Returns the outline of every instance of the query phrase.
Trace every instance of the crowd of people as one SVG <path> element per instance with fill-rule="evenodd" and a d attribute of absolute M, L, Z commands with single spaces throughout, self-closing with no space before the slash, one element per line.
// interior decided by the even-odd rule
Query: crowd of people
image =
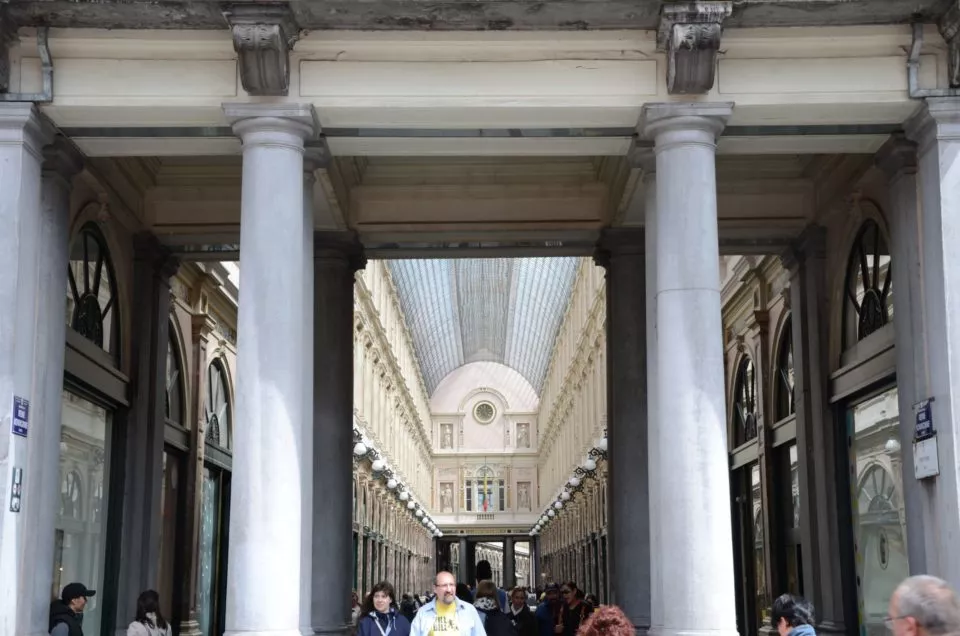
<path fill-rule="evenodd" d="M 490 565 L 482 560 L 477 567 L 478 578 L 473 587 L 458 582 L 452 573 L 443 570 L 435 576 L 433 592 L 423 596 L 406 594 L 399 600 L 392 584 L 386 581 L 377 583 L 361 603 L 354 592 L 353 636 L 636 636 L 636 627 L 616 605 L 601 605 L 580 590 L 573 581 L 547 585 L 541 593 L 518 587 L 506 592 L 490 580 Z M 960 598 L 946 582 L 933 576 L 919 575 L 904 580 L 890 597 L 885 623 L 894 636 L 960 636 Z M 80 583 L 70 583 L 64 587 L 60 597 L 51 604 L 49 632 L 51 636 L 83 636 L 82 619 L 87 599 L 97 594 Z M 814 605 L 801 597 L 785 593 L 774 601 L 771 609 L 772 621 L 780 636 L 816 636 Z M 159 595 L 148 589 L 138 597 L 136 614 L 128 627 L 127 636 L 171 636 L 171 626 L 161 613 Z"/>

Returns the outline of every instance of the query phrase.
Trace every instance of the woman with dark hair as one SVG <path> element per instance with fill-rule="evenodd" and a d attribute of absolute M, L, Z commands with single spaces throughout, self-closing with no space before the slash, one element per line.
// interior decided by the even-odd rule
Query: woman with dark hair
<path fill-rule="evenodd" d="M 483 623 L 484 630 L 487 636 L 517 636 L 517 631 L 509 617 L 502 610 L 499 603 L 498 587 L 491 580 L 483 580 L 478 583 L 476 591 L 476 599 L 473 603 Z"/>
<path fill-rule="evenodd" d="M 171 627 L 164 618 L 159 607 L 159 594 L 153 590 L 146 590 L 139 595 L 137 602 L 137 609 L 135 619 L 128 627 L 127 636 L 171 636 Z"/>
<path fill-rule="evenodd" d="M 390 582 L 382 581 L 374 586 L 371 592 L 364 600 L 357 628 L 357 636 L 409 636 L 411 624 L 398 610 L 396 600 L 395 590 Z"/>
<path fill-rule="evenodd" d="M 633 625 L 620 608 L 614 605 L 599 606 L 585 621 L 577 632 L 577 636 L 634 636 L 636 631 Z"/>
<path fill-rule="evenodd" d="M 560 615 L 560 623 L 555 631 L 558 636 L 575 636 L 584 622 L 592 613 L 594 608 L 582 599 L 580 591 L 574 581 L 567 581 L 561 587 L 561 593 L 562 609 Z"/>

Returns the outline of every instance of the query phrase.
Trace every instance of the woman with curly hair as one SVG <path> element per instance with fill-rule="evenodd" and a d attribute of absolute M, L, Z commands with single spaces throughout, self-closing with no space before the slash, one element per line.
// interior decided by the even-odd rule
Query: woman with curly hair
<path fill-rule="evenodd" d="M 614 605 L 606 605 L 598 608 L 584 621 L 577 632 L 577 636 L 632 636 L 636 635 L 636 629 L 621 609 Z"/>

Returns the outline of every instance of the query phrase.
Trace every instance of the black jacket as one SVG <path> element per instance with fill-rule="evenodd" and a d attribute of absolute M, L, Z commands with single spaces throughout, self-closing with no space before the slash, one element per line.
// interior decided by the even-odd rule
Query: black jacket
<path fill-rule="evenodd" d="M 537 622 L 535 617 L 529 606 L 524 605 L 518 614 L 514 615 L 512 610 L 512 606 L 508 609 L 506 614 L 513 624 L 518 636 L 537 636 Z"/>
<path fill-rule="evenodd" d="M 499 609 L 489 610 L 489 611 L 476 608 L 484 624 L 484 630 L 488 636 L 518 636 L 509 617 Z"/>
<path fill-rule="evenodd" d="M 51 603 L 49 626 L 48 632 L 52 632 L 55 627 L 60 623 L 64 623 L 68 626 L 69 632 L 69 636 L 83 636 L 82 623 L 82 617 L 73 612 L 63 601 L 58 599 Z"/>

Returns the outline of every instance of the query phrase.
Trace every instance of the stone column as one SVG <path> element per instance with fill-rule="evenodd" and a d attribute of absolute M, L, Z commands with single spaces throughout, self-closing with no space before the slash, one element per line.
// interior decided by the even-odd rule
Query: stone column
<path fill-rule="evenodd" d="M 929 567 L 926 560 L 926 539 L 921 482 L 915 479 L 914 458 L 912 451 L 915 428 L 914 404 L 928 397 L 917 390 L 923 382 L 924 365 L 923 348 L 913 340 L 922 333 L 923 311 L 923 278 L 921 264 L 917 162 L 917 145 L 899 134 L 892 137 L 878 153 L 877 163 L 889 179 L 892 273 L 894 296 L 894 322 L 897 364 L 897 383 L 899 410 L 900 442 L 899 463 L 902 472 L 903 502 L 907 528 L 907 548 L 911 575 L 927 572 Z"/>
<path fill-rule="evenodd" d="M 0 272 L 0 495 L 0 633 L 19 634 L 34 630 L 39 623 L 38 600 L 34 598 L 35 590 L 44 577 L 49 583 L 51 571 L 39 572 L 35 561 L 40 546 L 29 537 L 36 531 L 31 524 L 41 518 L 43 509 L 52 503 L 43 496 L 50 490 L 43 485 L 48 472 L 59 474 L 59 448 L 52 464 L 39 465 L 46 447 L 45 427 L 51 424 L 56 411 L 56 432 L 60 430 L 60 396 L 56 396 L 56 406 L 40 404 L 52 395 L 37 375 L 56 363 L 52 348 L 45 351 L 51 360 L 41 360 L 35 346 L 40 341 L 54 337 L 56 333 L 42 333 L 42 326 L 52 327 L 44 317 L 41 326 L 39 308 L 48 309 L 47 298 L 40 286 L 45 267 L 41 262 L 51 257 L 62 263 L 66 248 L 58 246 L 62 253 L 50 254 L 44 252 L 44 215 L 41 200 L 42 147 L 52 139 L 52 129 L 42 121 L 33 104 L 27 103 L 0 103 Z M 27 437 L 12 434 L 14 396 L 26 399 L 30 405 Z M 12 487 L 15 477 L 19 480 L 20 498 L 14 505 Z M 63 331 L 59 330 L 61 339 L 52 345 L 59 347 L 60 367 L 63 363 Z M 65 285 L 59 289 L 65 295 Z"/>
<path fill-rule="evenodd" d="M 223 107 L 243 145 L 241 210 L 240 281 L 236 397 L 228 568 L 230 583 L 227 589 L 226 630 L 228 634 L 284 636 L 300 636 L 301 550 L 301 475 L 303 412 L 303 288 L 304 268 L 303 159 L 304 139 L 313 133 L 313 109 L 295 104 L 234 104 Z M 349 500 L 349 482 L 334 492 Z"/>
<path fill-rule="evenodd" d="M 942 577 L 956 587 L 960 586 L 960 551 L 956 550 L 956 537 L 960 537 L 960 510 L 956 504 L 960 495 L 960 457 L 957 450 L 960 433 L 960 323 L 955 318 L 960 315 L 960 253 L 954 239 L 960 232 L 960 216 L 956 213 L 960 202 L 960 100 L 953 98 L 928 99 L 925 106 L 905 126 L 908 136 L 918 144 L 919 216 L 915 221 L 916 245 L 911 248 L 920 265 L 907 263 L 919 285 L 920 294 L 911 294 L 912 347 L 916 354 L 911 368 L 901 369 L 898 352 L 898 383 L 901 371 L 911 378 L 911 389 L 917 400 L 932 398 L 932 417 L 937 436 L 940 475 L 919 484 L 925 543 L 925 563 L 920 566 L 925 572 Z M 902 340 L 897 337 L 898 350 Z"/>
<path fill-rule="evenodd" d="M 40 250 L 37 316 L 36 365 L 36 402 L 32 404 L 31 418 L 33 424 L 29 446 L 29 472 L 24 482 L 37 486 L 31 495 L 32 505 L 22 508 L 26 526 L 32 529 L 25 537 L 23 562 L 32 566 L 23 572 L 21 592 L 29 604 L 27 634 L 37 636 L 48 633 L 49 600 L 54 562 L 54 527 L 60 501 L 59 467 L 63 387 L 66 296 L 63 292 L 67 284 L 71 184 L 73 177 L 82 169 L 82 157 L 66 139 L 59 138 L 44 150 L 40 219 Z"/>
<path fill-rule="evenodd" d="M 314 442 L 314 397 L 313 393 L 314 371 L 313 345 L 314 341 L 314 225 L 313 192 L 316 180 L 315 171 L 319 166 L 315 157 L 306 156 L 304 160 L 303 185 L 303 213 L 302 256 L 303 285 L 301 293 L 303 300 L 303 318 L 301 322 L 303 345 L 302 365 L 303 383 L 303 419 L 301 457 L 301 564 L 313 563 L 313 517 L 314 495 L 313 468 Z M 312 606 L 312 568 L 304 567 L 301 572 L 300 632 L 305 636 L 313 635 Z M 350 517 L 350 545 L 347 551 L 351 558 L 352 569 L 352 507 Z M 351 481 L 348 487 L 352 506 L 353 485 Z M 347 581 L 352 581 L 352 576 L 348 576 Z"/>
<path fill-rule="evenodd" d="M 648 452 L 645 234 L 643 228 L 619 228 L 605 231 L 601 239 L 597 261 L 606 268 L 607 322 L 607 381 L 608 493 L 608 544 L 610 548 L 611 594 L 614 602 L 620 606 L 641 635 L 646 635 L 650 626 L 650 529 L 647 460 Z M 575 568 L 579 575 L 579 562 Z"/>
<path fill-rule="evenodd" d="M 840 569 L 836 565 L 842 558 L 840 542 L 841 530 L 837 516 L 837 462 L 821 460 L 835 457 L 837 452 L 829 393 L 828 319 L 825 314 L 828 306 L 825 230 L 819 226 L 809 226 L 781 258 L 785 267 L 790 273 L 790 304 L 792 313 L 798 458 L 798 474 L 801 510 L 800 519 L 804 550 L 802 556 L 803 584 L 807 596 L 817 608 L 818 631 L 829 633 L 846 633 L 845 608 L 855 601 L 850 595 L 856 594 L 855 588 L 845 592 Z M 855 624 L 856 616 L 849 616 L 850 621 Z"/>
<path fill-rule="evenodd" d="M 313 458 L 313 485 L 316 502 L 324 502 L 313 507 L 313 537 L 311 614 L 314 634 L 346 634 L 350 628 L 349 582 L 352 565 L 352 518 L 351 499 L 353 456 L 352 424 L 353 420 L 353 313 L 355 272 L 364 265 L 361 248 L 355 236 L 348 233 L 316 233 L 314 247 L 314 346 L 313 419 L 314 423 Z M 380 549 L 372 541 L 373 550 Z"/>
<path fill-rule="evenodd" d="M 165 379 L 167 346 L 169 335 L 170 290 L 169 281 L 180 265 L 151 233 L 141 233 L 134 236 L 134 291 L 133 314 L 134 338 L 131 363 L 134 380 L 130 411 L 130 423 L 125 436 L 124 473 L 123 529 L 120 542 L 121 560 L 115 625 L 117 634 L 125 634 L 129 618 L 136 613 L 136 600 L 140 592 L 156 586 L 160 546 L 162 470 L 165 417 Z"/>
<path fill-rule="evenodd" d="M 651 104 L 644 108 L 644 134 L 654 140 L 657 166 L 656 238 L 657 252 L 657 365 L 655 380 L 659 416 L 652 426 L 660 427 L 652 453 L 658 456 L 657 492 L 651 493 L 657 512 L 657 555 L 668 555 L 670 567 L 661 568 L 663 619 L 656 632 L 665 636 L 708 634 L 713 636 L 736 635 L 735 587 L 733 563 L 723 364 L 715 160 L 716 139 L 732 111 L 731 104 L 675 104 Z M 610 561 L 623 561 L 613 552 Z M 669 417 L 663 417 L 669 404 Z"/>
<path fill-rule="evenodd" d="M 470 567 L 468 564 L 468 556 L 469 546 L 467 538 L 461 537 L 459 540 L 459 562 L 458 566 L 459 572 L 456 573 L 458 582 L 470 584 L 469 576 L 470 574 Z"/>
<path fill-rule="evenodd" d="M 503 584 L 508 593 L 516 585 L 515 544 L 514 538 L 504 538 L 503 573 Z"/>

